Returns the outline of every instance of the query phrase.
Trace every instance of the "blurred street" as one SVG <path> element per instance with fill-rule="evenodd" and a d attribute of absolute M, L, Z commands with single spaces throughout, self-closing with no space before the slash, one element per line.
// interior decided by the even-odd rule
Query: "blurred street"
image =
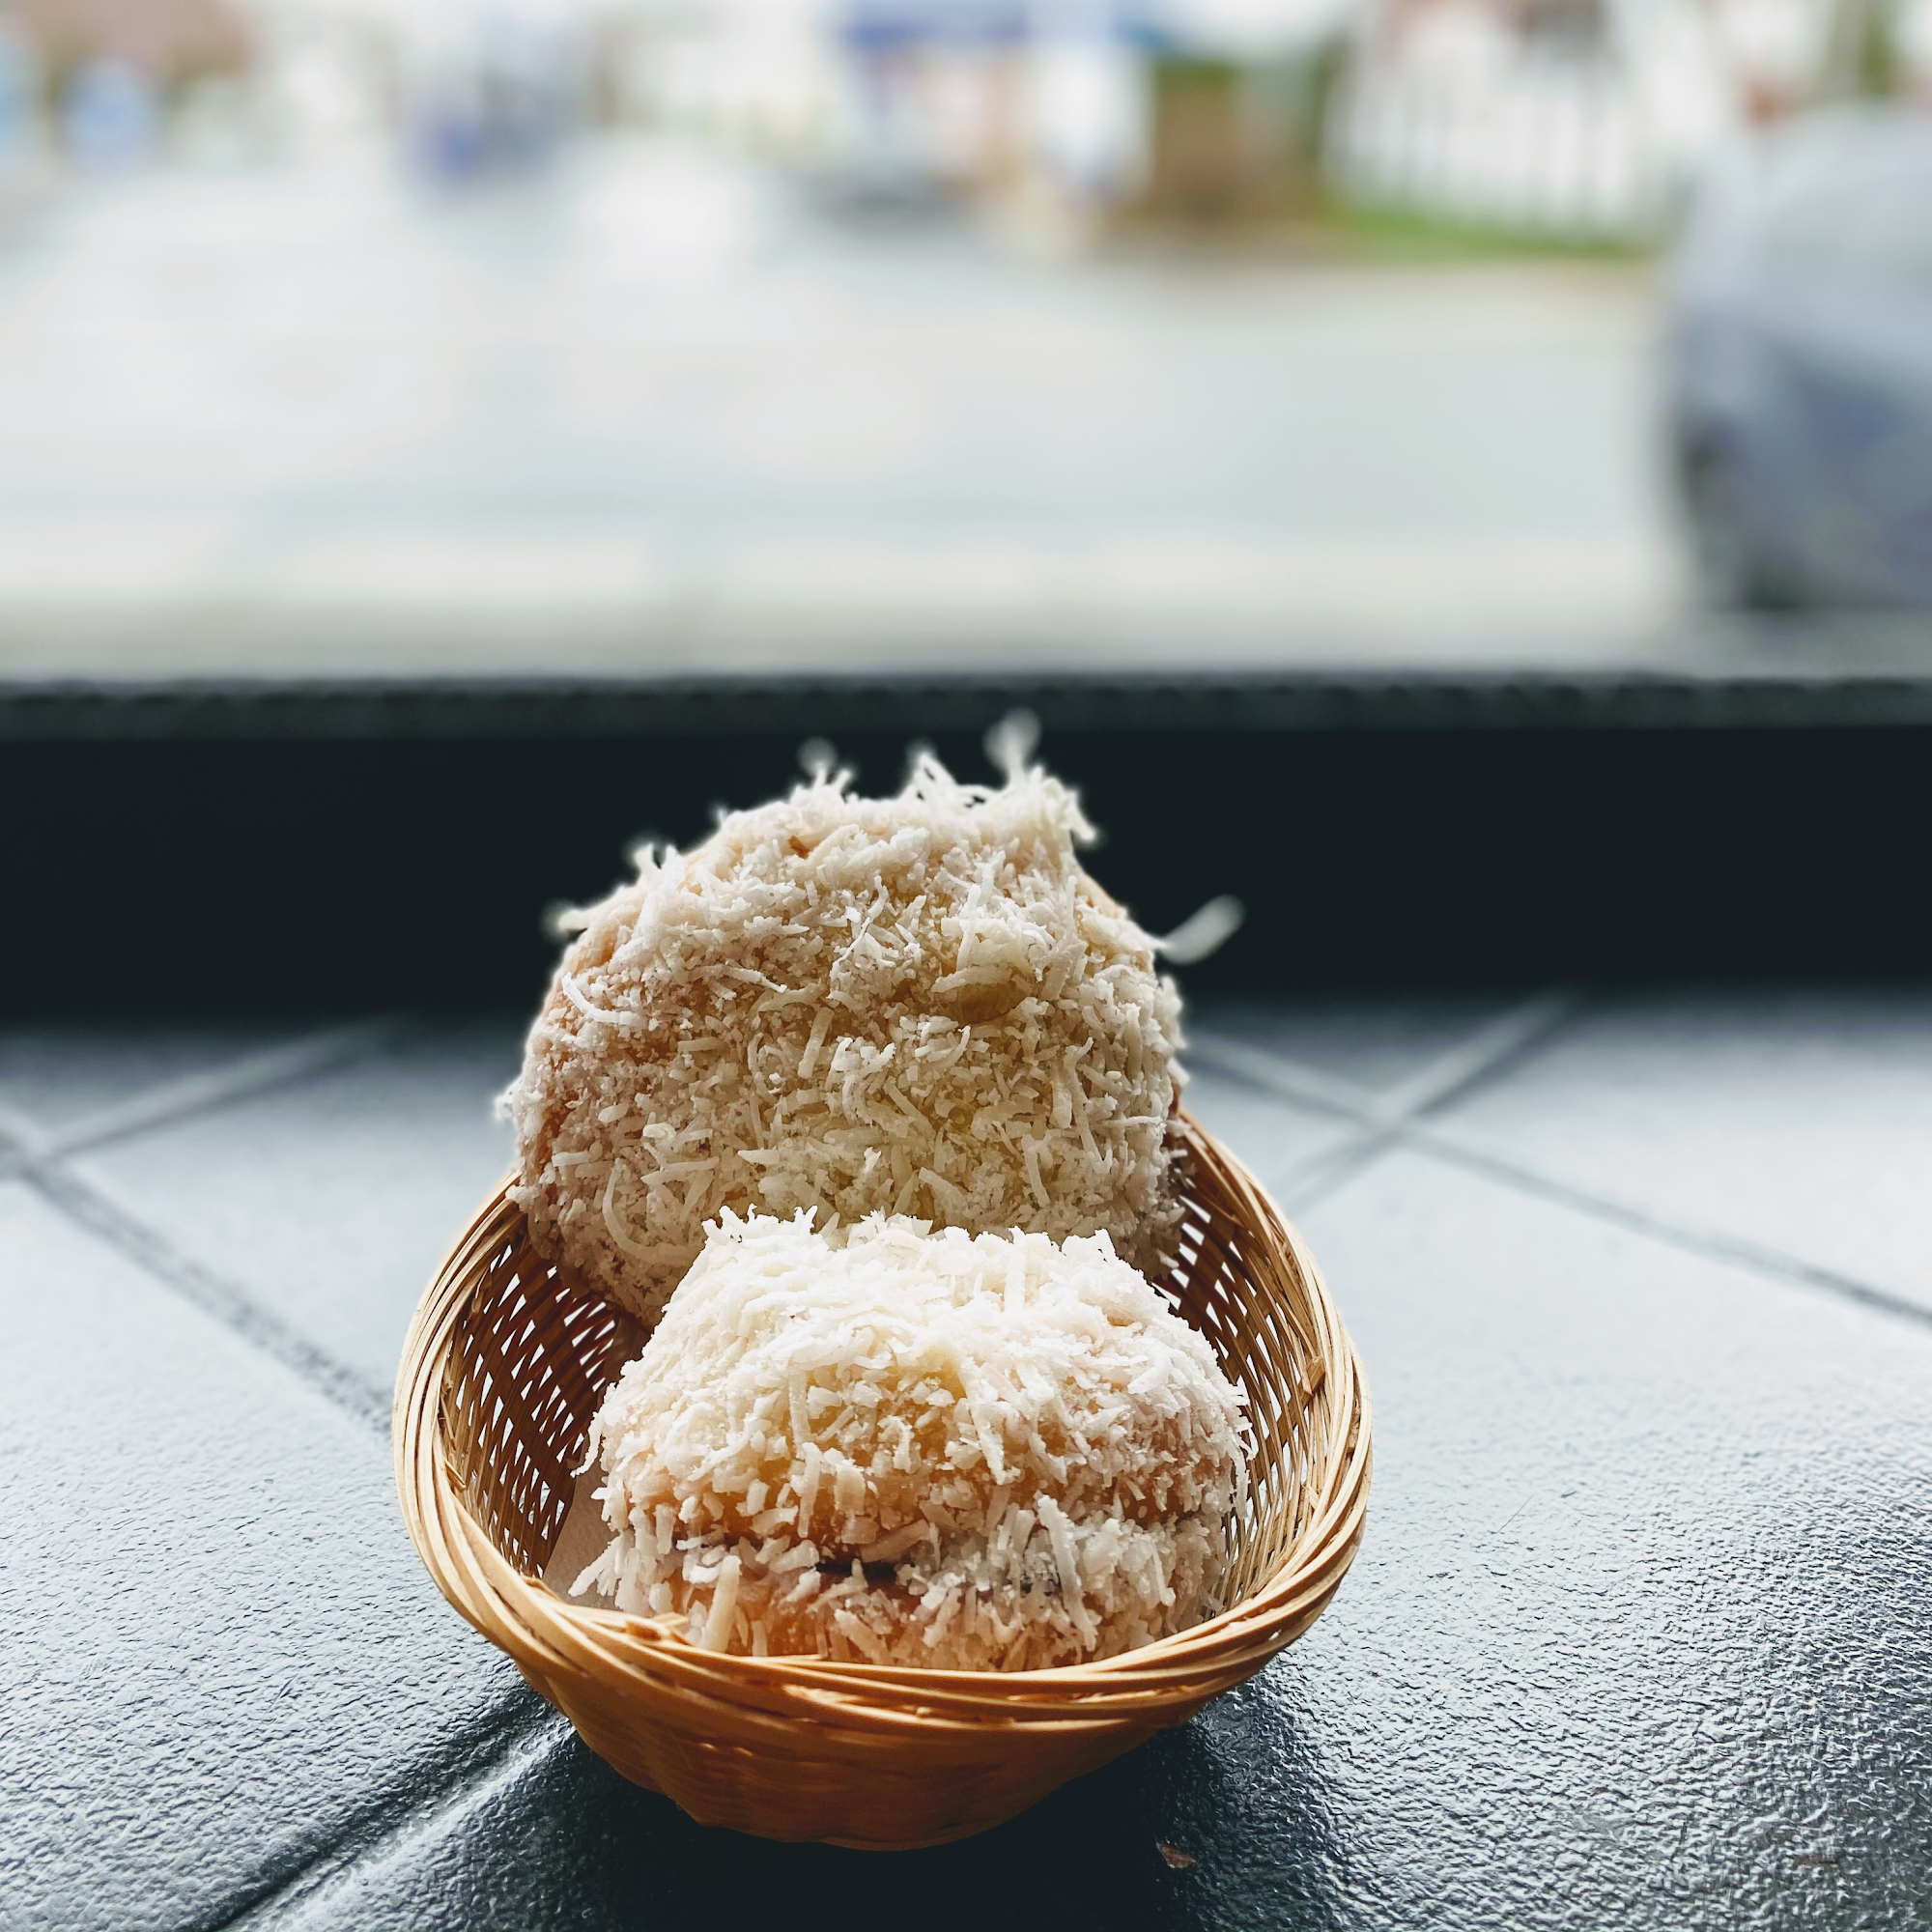
<path fill-rule="evenodd" d="M 1664 649 L 1685 597 L 1656 453 L 1651 270 L 1631 261 L 1525 259 L 1400 267 L 1136 246 L 1071 256 L 953 217 L 837 213 L 802 182 L 668 140 L 624 134 L 580 143 L 550 171 L 451 192 L 375 164 L 226 172 L 179 166 L 64 186 L 6 214 L 0 270 L 0 675 L 599 673 L 862 668 L 1640 661 Z"/>

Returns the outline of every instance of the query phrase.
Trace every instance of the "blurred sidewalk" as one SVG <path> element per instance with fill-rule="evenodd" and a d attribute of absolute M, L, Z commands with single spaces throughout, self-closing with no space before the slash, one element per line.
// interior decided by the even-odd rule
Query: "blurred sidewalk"
<path fill-rule="evenodd" d="M 1683 596 L 1655 458 L 1648 279 L 1634 267 L 1526 263 L 1403 269 L 1168 259 L 1030 260 L 956 227 L 837 223 L 767 179 L 688 150 L 632 142 L 586 147 L 548 180 L 440 198 L 378 173 L 166 174 L 71 188 L 0 240 L 0 676 L 309 675 L 1046 668 L 1643 661 L 1665 649 Z"/>

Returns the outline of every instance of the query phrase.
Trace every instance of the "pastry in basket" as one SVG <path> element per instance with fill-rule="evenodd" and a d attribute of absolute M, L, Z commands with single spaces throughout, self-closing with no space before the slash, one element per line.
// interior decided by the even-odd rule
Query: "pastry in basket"
<path fill-rule="evenodd" d="M 1169 1191 L 1169 1130 L 1178 1086 L 1178 996 L 1155 973 L 1152 940 L 1081 868 L 1075 846 L 1093 836 L 1072 791 L 1016 759 L 1000 788 L 958 783 L 928 754 L 894 799 L 854 797 L 842 776 L 822 776 L 780 802 L 729 815 L 690 854 L 644 849 L 637 880 L 582 914 L 505 1101 L 516 1122 L 521 1174 L 511 1190 L 540 1245 L 648 1323 L 699 1251 L 705 1225 L 724 1209 L 855 1220 L 878 1211 L 978 1232 L 1018 1229 L 1063 1238 L 1107 1232 L 1122 1256 L 1157 1272 L 1179 1215 Z"/>
<path fill-rule="evenodd" d="M 1192 1626 L 1218 1609 L 1230 1511 L 1244 1481 L 1242 1396 L 1218 1368 L 1210 1347 L 1100 1235 L 1058 1244 L 1043 1235 L 979 1236 L 884 1216 L 816 1234 L 809 1216 L 741 1219 L 725 1211 L 643 1350 L 609 1392 L 590 1431 L 612 1543 L 576 1583 L 632 1613 L 675 1617 L 692 1641 L 712 1650 L 980 1670 L 1041 1668 L 1111 1656 Z"/>

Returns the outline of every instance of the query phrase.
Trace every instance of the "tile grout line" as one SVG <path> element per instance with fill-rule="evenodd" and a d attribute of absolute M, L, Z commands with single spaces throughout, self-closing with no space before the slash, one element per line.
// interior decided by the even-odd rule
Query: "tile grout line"
<path fill-rule="evenodd" d="M 1395 1138 L 1418 1152 L 1481 1175 L 1516 1189 L 1709 1259 L 1720 1260 L 1790 1285 L 1824 1292 L 1874 1311 L 1932 1328 L 1932 1310 L 1901 1295 L 1740 1237 L 1662 1219 L 1638 1206 L 1579 1187 L 1543 1173 L 1464 1135 L 1448 1135 L 1437 1129 L 1419 1127 L 1403 1131 Z"/>
<path fill-rule="evenodd" d="M 69 1219 L 105 1243 L 366 1428 L 387 1435 L 390 1395 L 261 1306 L 247 1291 L 192 1259 L 64 1164 L 68 1156 L 220 1108 L 362 1059 L 399 1037 L 408 1021 L 394 1015 L 330 1030 L 239 1059 L 213 1071 L 174 1081 L 135 1100 L 97 1111 L 57 1133 L 44 1133 L 12 1113 L 0 1122 L 0 1179 L 21 1180 Z"/>
<path fill-rule="evenodd" d="M 1398 1143 L 1400 1128 L 1418 1116 L 1452 1099 L 1541 1045 L 1572 1017 L 1586 997 L 1580 988 L 1555 986 L 1520 1002 L 1426 1064 L 1383 1096 L 1269 1052 L 1209 1034 L 1205 1040 L 1209 1062 L 1245 1077 L 1257 1078 L 1256 1069 L 1237 1064 L 1251 1055 L 1264 1064 L 1258 1071 L 1263 1084 L 1281 1091 L 1283 1085 L 1270 1077 L 1277 1067 L 1286 1071 L 1309 1100 L 1358 1122 L 1362 1130 L 1338 1146 L 1316 1154 L 1292 1168 L 1278 1190 L 1296 1213 L 1305 1212 Z"/>
<path fill-rule="evenodd" d="M 215 1072 L 169 1083 L 160 1091 L 83 1118 L 60 1134 L 44 1134 L 11 1110 L 0 1122 L 0 1179 L 26 1183 L 67 1219 L 93 1235 L 373 1433 L 387 1438 L 391 1396 L 263 1308 L 246 1291 L 181 1252 L 165 1236 L 105 1196 L 66 1164 L 68 1156 L 205 1113 L 360 1059 L 397 1037 L 409 1022 L 403 1015 L 337 1029 L 242 1059 Z M 540 1701 L 531 1709 L 519 1689 L 456 1741 L 425 1775 L 436 1790 L 392 1824 L 393 1798 L 381 1797 L 358 1810 L 328 1842 L 278 1872 L 272 1868 L 209 1918 L 189 1919 L 185 1931 L 259 1921 L 302 1899 L 393 1845 L 428 1831 L 460 1804 L 522 1770 L 561 1742 L 554 1710 Z"/>
<path fill-rule="evenodd" d="M 1313 1159 L 1286 1184 L 1297 1212 L 1306 1211 L 1387 1151 L 1400 1147 L 1485 1175 L 1494 1181 L 1709 1259 L 1721 1260 L 1782 1283 L 1821 1292 L 1918 1325 L 1932 1325 L 1932 1310 L 1879 1287 L 1738 1237 L 1673 1222 L 1641 1208 L 1548 1175 L 1459 1128 L 1424 1122 L 1422 1113 L 1439 1106 L 1547 1037 L 1560 1020 L 1531 1037 L 1525 1037 L 1402 1119 L 1388 1119 L 1373 1096 L 1310 1068 L 1272 1051 L 1211 1034 L 1195 1037 L 1196 1051 L 1222 1070 L 1301 1103 L 1355 1120 L 1364 1131 L 1344 1147 Z"/>
<path fill-rule="evenodd" d="M 185 1254 L 66 1165 L 66 1157 L 226 1106 L 361 1059 L 397 1037 L 410 1021 L 403 1015 L 335 1029 L 237 1061 L 215 1072 L 181 1079 L 127 1104 L 89 1115 L 58 1134 L 45 1134 L 10 1110 L 0 1121 L 0 1178 L 28 1184 L 67 1219 L 98 1237 L 358 1423 L 386 1439 L 391 1396 L 265 1309 L 246 1291 Z M 425 1772 L 436 1791 L 394 1825 L 386 1822 L 394 1801 L 380 1797 L 355 1814 L 331 1839 L 280 1873 L 271 1869 L 213 1918 L 187 1920 L 190 1929 L 252 1922 L 327 1887 L 332 1878 L 364 1863 L 365 1855 L 430 1829 L 456 1805 L 537 1759 L 559 1742 L 553 1709 L 541 1702 L 529 1709 L 520 1689 L 453 1743 L 440 1765 Z"/>
<path fill-rule="evenodd" d="M 1580 1002 L 1578 993 L 1560 988 L 1526 1001 L 1433 1061 L 1400 1089 L 1401 1113 L 1377 1122 L 1343 1148 L 1305 1164 L 1283 1183 L 1299 1208 L 1311 1183 L 1323 1193 L 1401 1140 L 1400 1122 L 1442 1101 L 1518 1056 L 1560 1025 Z M 268 1923 L 298 1912 L 364 1866 L 408 1856 L 411 1846 L 433 1835 L 449 1819 L 513 1782 L 563 1740 L 537 1736 L 522 1747 L 509 1743 L 498 1760 L 444 1787 L 443 1792 L 391 1830 L 355 1844 L 351 1833 L 279 1886 L 203 1932 Z M 1343 1082 L 1331 1086 L 1339 1110 L 1354 1114 L 1353 1094 Z M 1312 1075 L 1317 1085 L 1327 1086 L 1326 1076 Z"/>
<path fill-rule="evenodd" d="M 1284 1206 L 1297 1216 L 1308 1212 L 1399 1144 L 1399 1136 L 1389 1128 L 1366 1130 L 1300 1164 L 1284 1179 L 1280 1189 Z"/>
<path fill-rule="evenodd" d="M 259 1352 L 279 1364 L 359 1424 L 386 1437 L 392 1396 L 260 1305 L 248 1292 L 183 1253 L 158 1233 L 72 1174 L 50 1164 L 28 1163 L 16 1174 L 71 1221 L 99 1238 Z"/>
<path fill-rule="evenodd" d="M 29 1117 L 0 1101 L 0 1175 L 11 1171 L 14 1165 L 30 1157 L 30 1151 L 40 1141 L 40 1132 Z"/>
<path fill-rule="evenodd" d="M 1516 1004 L 1457 1045 L 1436 1056 L 1415 1075 L 1396 1087 L 1383 1102 L 1394 1124 L 1404 1124 L 1466 1094 L 1470 1090 L 1547 1044 L 1577 1013 L 1587 998 L 1582 988 L 1557 985 Z"/>
<path fill-rule="evenodd" d="M 1384 1097 L 1269 1052 L 1209 1036 L 1199 1042 L 1208 1062 L 1285 1096 L 1356 1122 L 1362 1130 L 1344 1146 L 1303 1163 L 1281 1185 L 1301 1212 L 1395 1148 L 1407 1148 L 1635 1232 L 1797 1285 L 1819 1289 L 1918 1323 L 1932 1324 L 1932 1312 L 1861 1283 L 1723 1236 L 1680 1227 L 1623 1203 L 1571 1185 L 1476 1143 L 1464 1133 L 1427 1124 L 1422 1118 L 1547 1040 L 1573 1015 L 1583 995 L 1559 988 L 1524 1003 L 1438 1058 Z M 204 1932 L 269 1923 L 322 1899 L 359 1869 L 407 1856 L 411 1848 L 437 1835 L 450 1819 L 514 1783 L 566 1740 L 553 1728 L 548 1708 L 521 1721 L 509 1715 L 496 1720 L 497 1747 L 386 1829 L 370 1831 L 371 1811 L 284 1878 L 271 1882 L 218 1920 L 198 1921 Z M 224 1296 L 235 1293 L 190 1263 L 182 1264 Z M 29 1178 L 42 1181 L 38 1162 L 23 1162 Z"/>
<path fill-rule="evenodd" d="M 52 1160 L 90 1151 L 159 1127 L 176 1123 L 357 1062 L 398 1038 L 408 1023 L 401 1015 L 334 1028 L 240 1058 L 214 1070 L 168 1081 L 132 1099 L 85 1116 L 66 1129 L 39 1136 L 22 1148 L 31 1160 Z"/>
<path fill-rule="evenodd" d="M 330 1839 L 240 1888 L 208 1915 L 185 1921 L 176 1932 L 216 1932 L 272 1922 L 319 1898 L 353 1872 L 440 1830 L 445 1818 L 473 1798 L 510 1783 L 564 1741 L 557 1712 L 521 1686 L 446 1748 L 441 1766 L 430 1769 L 424 1780 L 435 1786 L 427 1795 L 399 1806 L 379 1797 L 360 1808 Z"/>
<path fill-rule="evenodd" d="M 212 1075 L 193 1076 L 125 1105 L 88 1116 L 59 1135 L 43 1134 L 20 1116 L 0 1118 L 0 1178 L 28 1184 L 67 1219 L 96 1236 L 372 1432 L 387 1438 L 391 1396 L 261 1307 L 247 1292 L 180 1251 L 160 1234 L 115 1203 L 66 1165 L 66 1156 L 201 1114 L 357 1060 L 397 1037 L 409 1021 L 396 1016 L 345 1027 L 239 1061 Z M 394 1797 L 380 1797 L 355 1814 L 329 1841 L 281 1871 L 271 1870 L 219 1911 L 218 1918 L 187 1920 L 189 1927 L 249 1921 L 362 1862 L 363 1854 L 422 1828 L 496 1779 L 507 1755 L 519 1769 L 559 1742 L 554 1710 L 518 1690 L 457 1740 L 425 1775 L 436 1790 L 398 1824 L 388 1824 Z"/>
<path fill-rule="evenodd" d="M 1367 1129 L 1392 1129 L 1459 1096 L 1479 1082 L 1544 1044 L 1575 1014 L 1586 996 L 1579 988 L 1557 987 L 1530 996 L 1430 1061 L 1383 1096 L 1344 1077 L 1328 1074 L 1279 1052 L 1210 1031 L 1192 1036 L 1190 1043 L 1208 1063 L 1305 1105 L 1351 1119 Z"/>
<path fill-rule="evenodd" d="M 1350 1084 L 1281 1055 L 1216 1033 L 1194 1031 L 1187 1036 L 1187 1057 L 1312 1110 L 1348 1119 L 1366 1130 L 1382 1124 L 1371 1095 Z"/>

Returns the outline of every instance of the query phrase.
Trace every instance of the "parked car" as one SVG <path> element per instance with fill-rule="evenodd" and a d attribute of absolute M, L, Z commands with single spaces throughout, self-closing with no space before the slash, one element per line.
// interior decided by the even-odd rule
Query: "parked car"
<path fill-rule="evenodd" d="M 1668 401 L 1674 464 L 1701 573 L 1715 601 L 1749 608 L 1821 604 L 1932 607 L 1932 114 L 1875 108 L 1822 113 L 1788 123 L 1757 141 L 1707 184 L 1692 212 L 1670 276 L 1666 338 Z"/>

